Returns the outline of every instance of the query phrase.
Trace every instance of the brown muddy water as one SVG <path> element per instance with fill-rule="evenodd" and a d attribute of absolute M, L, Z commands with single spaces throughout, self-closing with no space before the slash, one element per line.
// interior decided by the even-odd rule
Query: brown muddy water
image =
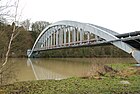
<path fill-rule="evenodd" d="M 20 81 L 37 80 L 51 79 L 55 79 L 57 80 L 72 77 L 80 77 L 86 75 L 92 68 L 93 64 L 101 64 L 118 63 L 133 63 L 135 62 L 133 58 L 50 58 L 52 59 L 44 58 L 34 58 L 30 59 L 26 58 L 10 58 L 8 63 L 9 67 L 8 67 L 11 73 L 8 73 L 14 76 L 11 81 L 12 82 Z"/>

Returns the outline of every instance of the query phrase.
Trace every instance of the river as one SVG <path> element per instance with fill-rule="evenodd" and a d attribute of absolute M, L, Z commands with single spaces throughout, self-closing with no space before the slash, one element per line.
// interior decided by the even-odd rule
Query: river
<path fill-rule="evenodd" d="M 118 63 L 122 63 L 126 62 L 130 63 L 135 62 L 134 59 L 130 58 L 54 58 L 50 59 L 46 58 L 34 58 L 30 59 L 26 58 L 10 58 L 8 63 L 9 67 L 11 73 L 9 74 L 14 75 L 12 82 L 13 81 L 21 81 L 36 80 L 53 79 L 57 80 L 72 77 L 79 77 L 87 75 L 91 70 L 93 66 L 93 64 L 101 64 Z"/>

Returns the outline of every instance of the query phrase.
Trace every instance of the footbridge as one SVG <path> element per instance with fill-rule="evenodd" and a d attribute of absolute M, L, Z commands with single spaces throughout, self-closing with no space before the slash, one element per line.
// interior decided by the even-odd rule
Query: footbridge
<path fill-rule="evenodd" d="M 57 49 L 70 48 L 74 47 L 91 46 L 95 46 L 100 45 L 100 46 L 104 45 L 111 44 L 132 55 L 139 64 L 140 62 L 140 31 L 133 32 L 122 34 L 120 34 L 118 33 L 103 27 L 96 25 L 87 23 L 83 23 L 74 21 L 59 21 L 48 26 L 42 31 L 36 40 L 31 50 L 28 50 L 27 53 L 28 57 L 32 57 L 37 53 L 41 51 L 48 50 Z"/>

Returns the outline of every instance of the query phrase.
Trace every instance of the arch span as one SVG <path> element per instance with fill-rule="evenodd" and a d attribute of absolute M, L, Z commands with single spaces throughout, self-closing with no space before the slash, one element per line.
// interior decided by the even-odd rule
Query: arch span
<path fill-rule="evenodd" d="M 118 35 L 118 33 L 103 27 L 87 23 L 83 23 L 74 21 L 60 21 L 55 23 L 54 23 L 45 28 L 40 34 L 36 40 L 30 53 L 28 53 L 28 57 L 31 57 L 33 53 L 34 52 L 44 50 L 55 49 L 67 47 L 80 46 L 84 45 L 88 45 L 93 44 L 93 45 L 103 43 L 110 43 L 121 49 L 126 52 L 130 54 L 135 58 L 138 63 L 140 63 L 140 59 L 139 61 L 140 55 L 140 51 L 135 48 L 124 42 L 119 38 L 114 35 Z"/>

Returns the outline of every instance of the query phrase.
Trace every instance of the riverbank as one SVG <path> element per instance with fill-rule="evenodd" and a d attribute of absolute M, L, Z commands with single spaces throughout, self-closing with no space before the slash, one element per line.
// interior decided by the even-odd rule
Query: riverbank
<path fill-rule="evenodd" d="M 139 94 L 140 90 L 140 76 L 130 76 L 132 77 L 124 78 L 110 78 L 110 77 L 99 79 L 94 79 L 76 78 L 72 78 L 61 80 L 45 80 L 35 81 L 19 82 L 12 84 L 4 86 L 0 88 L 0 94 Z"/>
<path fill-rule="evenodd" d="M 104 76 L 84 77 L 74 77 L 66 79 L 60 80 L 43 80 L 31 81 L 17 82 L 12 84 L 6 85 L 0 87 L 0 94 L 139 94 L 140 92 L 140 68 L 132 68 L 132 67 L 128 70 L 122 71 L 118 73 L 115 75 L 109 75 L 110 73 L 105 74 Z"/>

